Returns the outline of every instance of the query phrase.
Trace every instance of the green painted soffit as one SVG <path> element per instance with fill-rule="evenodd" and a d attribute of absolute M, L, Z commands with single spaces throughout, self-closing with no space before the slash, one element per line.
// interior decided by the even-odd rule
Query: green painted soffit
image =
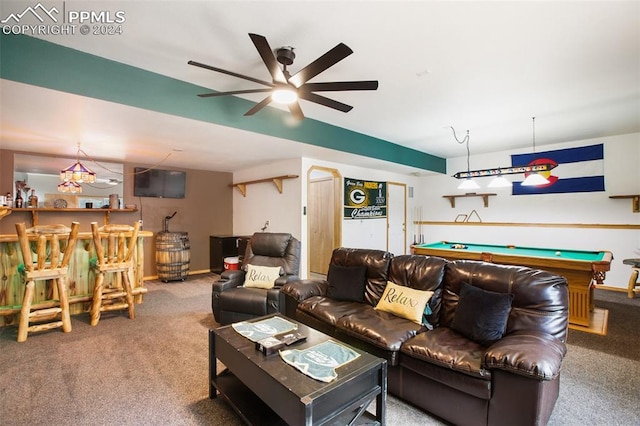
<path fill-rule="evenodd" d="M 211 92 L 211 89 L 192 84 L 35 38 L 22 35 L 2 34 L 0 38 L 0 77 L 4 79 L 169 114 L 314 145 L 446 174 L 446 160 L 441 158 L 383 140 L 307 118 L 290 127 L 284 123 L 290 122 L 288 112 L 272 108 L 266 108 L 250 118 L 242 115 L 256 103 L 234 96 L 204 99 L 196 97 L 198 93 Z M 187 58 L 177 58 L 187 67 Z"/>

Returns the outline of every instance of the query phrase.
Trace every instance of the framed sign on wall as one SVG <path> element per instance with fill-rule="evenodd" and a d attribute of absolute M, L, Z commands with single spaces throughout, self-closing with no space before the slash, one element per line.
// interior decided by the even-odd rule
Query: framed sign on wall
<path fill-rule="evenodd" d="M 344 178 L 344 218 L 349 219 L 366 219 L 385 218 L 387 215 L 387 186 L 386 182 L 371 181 L 349 178 Z"/>

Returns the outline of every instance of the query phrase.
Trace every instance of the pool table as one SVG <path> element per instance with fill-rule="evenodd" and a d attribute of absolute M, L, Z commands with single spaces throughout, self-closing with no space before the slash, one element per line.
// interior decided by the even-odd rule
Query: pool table
<path fill-rule="evenodd" d="M 610 268 L 610 264 L 613 258 L 612 253 L 608 251 L 588 251 L 524 247 L 512 245 L 488 245 L 458 242 L 441 241 L 435 243 L 414 245 L 410 248 L 414 254 L 437 256 L 452 260 L 458 259 L 479 260 L 501 264 L 527 266 L 545 270 L 566 277 L 569 285 L 569 323 L 589 327 L 591 314 L 594 309 L 592 282 L 602 284 L 606 273 Z"/>

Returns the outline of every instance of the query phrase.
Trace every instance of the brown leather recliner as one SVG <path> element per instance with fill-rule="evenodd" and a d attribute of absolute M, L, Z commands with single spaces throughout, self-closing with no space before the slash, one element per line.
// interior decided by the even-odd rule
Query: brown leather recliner
<path fill-rule="evenodd" d="M 287 282 L 298 279 L 300 256 L 300 242 L 289 233 L 255 233 L 248 242 L 241 270 L 227 270 L 222 273 L 219 280 L 213 283 L 212 290 L 212 309 L 216 321 L 222 325 L 245 320 L 273 313 L 280 312 L 280 289 Z M 280 275 L 274 282 L 274 287 L 269 289 L 244 287 L 246 271 L 249 265 L 276 267 L 281 267 Z"/>

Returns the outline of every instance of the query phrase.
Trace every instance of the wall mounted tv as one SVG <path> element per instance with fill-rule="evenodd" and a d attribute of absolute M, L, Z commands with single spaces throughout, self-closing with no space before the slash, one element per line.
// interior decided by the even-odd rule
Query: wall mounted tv
<path fill-rule="evenodd" d="M 134 196 L 141 197 L 176 198 L 185 198 L 186 172 L 181 171 L 154 169 L 150 169 L 139 167 L 135 167 L 134 182 Z"/>

